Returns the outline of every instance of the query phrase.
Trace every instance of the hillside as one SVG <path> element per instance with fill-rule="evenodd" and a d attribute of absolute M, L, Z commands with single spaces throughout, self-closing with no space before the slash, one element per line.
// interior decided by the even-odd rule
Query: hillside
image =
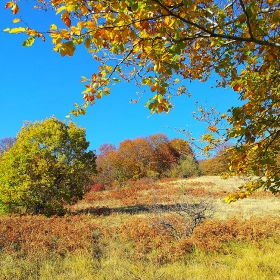
<path fill-rule="evenodd" d="M 223 199 L 228 191 L 234 191 L 244 181 L 236 178 L 226 180 L 211 176 L 182 180 L 172 180 L 149 183 L 143 180 L 121 189 L 88 193 L 82 201 L 70 208 L 68 216 L 47 218 L 43 216 L 0 216 L 0 279 L 71 279 L 145 280 L 228 279 L 280 279 L 280 273 L 278 261 L 280 249 L 280 240 L 279 197 L 264 192 L 256 193 L 254 197 L 226 205 Z M 192 229 L 195 213 L 199 213 L 202 220 Z"/>

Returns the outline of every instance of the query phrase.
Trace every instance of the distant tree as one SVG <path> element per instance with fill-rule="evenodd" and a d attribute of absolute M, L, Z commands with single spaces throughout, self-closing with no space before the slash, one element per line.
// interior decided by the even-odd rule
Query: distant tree
<path fill-rule="evenodd" d="M 179 152 L 170 144 L 170 140 L 168 138 L 165 134 L 160 133 L 150 136 L 149 139 L 152 144 L 154 148 L 154 161 L 155 165 L 154 170 L 158 173 L 160 177 L 165 177 L 172 166 L 177 164 L 177 162 L 180 156 Z"/>
<path fill-rule="evenodd" d="M 90 174 L 96 170 L 95 157 L 93 151 L 87 151 L 90 143 L 86 141 L 85 134 L 85 129 L 77 127 L 75 123 L 66 124 L 53 117 L 41 122 L 36 121 L 36 123 L 26 122 L 18 134 L 17 139 L 13 146 L 6 152 L 2 156 L 0 162 L 0 207 L 2 212 L 15 212 L 25 210 L 29 213 L 50 215 L 55 214 L 63 214 L 65 210 L 64 206 L 67 204 L 72 204 L 83 197 L 83 195 L 87 190 Z"/>
<path fill-rule="evenodd" d="M 189 144 L 186 140 L 179 138 L 175 138 L 170 141 L 170 143 L 171 147 L 176 150 L 180 157 L 180 159 L 187 158 L 185 157 L 191 156 L 195 157 L 195 154 L 191 148 Z"/>
<path fill-rule="evenodd" d="M 109 154 L 110 152 L 115 151 L 116 151 L 116 147 L 113 145 L 109 143 L 104 143 L 106 144 L 102 144 L 98 150 L 98 155 L 101 157 L 103 157 Z"/>
<path fill-rule="evenodd" d="M 203 176 L 204 175 L 211 175 L 209 176 L 216 175 L 221 175 L 221 174 L 229 171 L 229 165 L 228 156 L 225 151 L 230 147 L 227 146 L 217 151 L 216 155 L 210 158 L 201 160 L 199 162 L 199 168 Z"/>
<path fill-rule="evenodd" d="M 174 139 L 170 141 L 166 135 L 160 133 L 147 137 L 140 137 L 132 140 L 128 139 L 121 142 L 118 149 L 109 144 L 102 145 L 99 150 L 99 154 L 97 160 L 97 169 L 98 173 L 95 177 L 95 182 L 108 186 L 112 185 L 115 180 L 119 185 L 123 185 L 126 181 L 131 179 L 136 180 L 146 177 L 154 179 L 158 179 L 160 177 L 168 177 L 173 176 L 172 174 L 176 174 L 176 177 L 187 177 L 197 175 L 197 163 L 194 154 L 189 145 L 184 139 Z M 177 170 L 175 170 L 178 165 L 183 165 Z M 189 166 L 190 170 L 188 172 L 187 170 Z"/>
<path fill-rule="evenodd" d="M 121 142 L 118 151 L 118 162 L 119 162 L 118 166 L 123 174 L 124 178 L 122 179 L 126 180 L 131 178 L 135 179 L 139 179 L 143 177 L 147 176 L 147 172 L 151 167 L 153 163 L 154 152 L 151 143 L 145 138 L 137 138 L 133 140 L 125 140 Z"/>
<path fill-rule="evenodd" d="M 103 185 L 107 187 L 112 185 L 115 179 L 114 172 L 115 174 L 115 170 L 116 154 L 117 154 L 116 149 L 112 144 L 104 143 L 98 150 L 98 155 L 96 161 L 97 169 L 97 173 L 93 178 L 95 182 Z"/>
<path fill-rule="evenodd" d="M 170 176 L 174 178 L 186 178 L 198 176 L 201 174 L 198 163 L 194 157 L 190 155 L 187 155 L 189 156 L 184 157 L 179 160 L 178 164 L 171 169 Z"/>
<path fill-rule="evenodd" d="M 16 140 L 16 138 L 10 137 L 5 137 L 0 140 L 0 156 L 5 152 L 12 147 Z"/>

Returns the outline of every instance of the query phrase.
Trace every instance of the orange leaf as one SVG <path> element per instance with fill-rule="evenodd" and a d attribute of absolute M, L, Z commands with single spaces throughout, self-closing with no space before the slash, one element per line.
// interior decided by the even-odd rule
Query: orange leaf
<path fill-rule="evenodd" d="M 71 21 L 69 13 L 67 11 L 65 12 L 61 15 L 62 22 L 63 21 L 68 28 L 71 26 Z"/>
<path fill-rule="evenodd" d="M 234 91 L 239 91 L 241 89 L 241 85 L 238 83 L 233 87 Z"/>
<path fill-rule="evenodd" d="M 272 55 L 268 55 L 267 57 L 268 61 L 273 61 L 274 60 L 274 56 Z"/>
<path fill-rule="evenodd" d="M 147 30 L 151 29 L 150 28 L 150 25 L 148 21 L 144 21 L 142 24 L 142 27 Z"/>
<path fill-rule="evenodd" d="M 7 2 L 5 6 L 6 9 L 12 7 L 13 7 L 14 3 L 12 2 Z"/>
<path fill-rule="evenodd" d="M 6 10 L 7 8 L 11 8 L 11 10 L 13 14 L 17 14 L 19 11 L 19 6 L 16 4 L 12 2 L 7 2 L 5 6 Z"/>
<path fill-rule="evenodd" d="M 52 0 L 52 4 L 53 6 L 57 6 L 61 4 L 62 2 L 62 0 Z"/>
<path fill-rule="evenodd" d="M 246 20 L 246 16 L 247 15 L 244 14 L 240 15 L 239 20 L 239 21 L 242 25 Z"/>
<path fill-rule="evenodd" d="M 88 12 L 88 8 L 84 5 L 83 4 L 80 8 L 81 11 L 83 15 L 86 15 Z"/>

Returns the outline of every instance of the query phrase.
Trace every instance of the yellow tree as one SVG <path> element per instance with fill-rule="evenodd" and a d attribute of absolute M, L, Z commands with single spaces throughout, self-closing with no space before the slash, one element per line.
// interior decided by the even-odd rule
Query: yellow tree
<path fill-rule="evenodd" d="M 216 86 L 229 87 L 238 92 L 244 102 L 243 106 L 229 109 L 228 114 L 220 116 L 227 120 L 230 126 L 225 136 L 226 139 L 235 139 L 237 144 L 229 149 L 231 174 L 259 175 L 255 182 L 244 186 L 244 191 L 230 197 L 229 202 L 248 195 L 261 187 L 277 192 L 280 187 L 280 171 L 275 159 L 279 153 L 280 118 L 279 107 L 280 102 L 279 85 L 279 58 L 280 40 L 279 33 L 280 5 L 278 0 L 121 0 L 35 0 L 37 9 L 49 10 L 50 13 L 56 13 L 61 19 L 61 25 L 50 24 L 50 29 L 40 33 L 36 27 L 27 26 L 28 19 L 22 19 L 18 17 L 21 1 L 7 2 L 6 6 L 15 16 L 14 22 L 20 26 L 4 29 L 10 33 L 24 33 L 28 36 L 22 45 L 31 46 L 36 38 L 44 39 L 47 35 L 51 37 L 54 50 L 63 55 L 73 56 L 77 45 L 83 45 L 100 64 L 99 71 L 88 78 L 82 77 L 86 88 L 83 93 L 85 102 L 72 111 L 73 115 L 84 114 L 87 106 L 104 95 L 110 94 L 111 85 L 122 80 L 134 81 L 139 85 L 148 86 L 152 94 L 146 105 L 152 113 L 169 112 L 172 107 L 170 98 L 186 93 L 187 89 L 181 82 L 187 79 L 205 81 L 213 74 L 220 76 Z M 204 148 L 206 152 L 220 141 L 214 137 L 220 133 L 216 124 L 208 126 L 209 131 L 203 139 L 209 142 Z"/>

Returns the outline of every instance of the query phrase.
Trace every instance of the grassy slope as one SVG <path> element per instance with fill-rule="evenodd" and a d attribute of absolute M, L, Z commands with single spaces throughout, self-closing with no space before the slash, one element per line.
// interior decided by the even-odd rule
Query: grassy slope
<path fill-rule="evenodd" d="M 85 199 L 71 208 L 73 215 L 60 218 L 56 217 L 49 219 L 42 217 L 0 217 L 0 279 L 113 279 L 144 280 L 163 279 L 167 280 L 202 279 L 280 279 L 280 239 L 279 198 L 265 193 L 258 194 L 254 197 L 228 205 L 222 201 L 226 192 L 235 190 L 243 182 L 235 178 L 225 181 L 217 177 L 203 177 L 194 179 L 165 182 L 148 185 L 139 185 L 123 189 L 88 194 Z M 187 201 L 213 200 L 215 211 L 214 220 L 210 220 L 197 228 L 192 237 L 185 240 L 176 240 L 151 224 L 157 215 L 148 211 L 153 203 L 170 204 Z M 174 216 L 174 222 L 179 220 Z M 238 219 L 231 218 L 236 215 Z"/>

